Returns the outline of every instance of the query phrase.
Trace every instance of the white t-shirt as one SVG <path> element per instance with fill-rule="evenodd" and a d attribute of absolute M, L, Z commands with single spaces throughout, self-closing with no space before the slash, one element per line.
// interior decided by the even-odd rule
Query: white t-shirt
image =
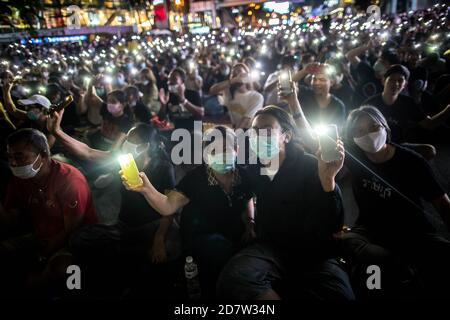
<path fill-rule="evenodd" d="M 240 93 L 236 92 L 233 99 L 232 99 L 230 91 L 226 90 L 223 97 L 223 103 L 228 109 L 230 115 L 231 121 L 234 126 L 238 126 L 243 118 L 253 118 L 256 112 L 263 107 L 264 99 L 262 95 L 256 91 L 252 90 L 248 91 L 244 93 Z"/>

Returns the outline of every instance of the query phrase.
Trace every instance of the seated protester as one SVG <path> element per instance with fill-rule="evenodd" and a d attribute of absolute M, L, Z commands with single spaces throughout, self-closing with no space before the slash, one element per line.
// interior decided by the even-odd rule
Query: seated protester
<path fill-rule="evenodd" d="M 140 82 L 136 83 L 136 86 L 143 95 L 141 101 L 149 110 L 157 113 L 160 109 L 160 105 L 158 93 L 158 89 L 156 84 L 156 80 L 155 76 L 151 70 L 152 69 L 145 68 L 140 71 Z"/>
<path fill-rule="evenodd" d="M 153 184 L 144 173 L 139 173 L 144 181 L 144 186 L 140 188 L 130 188 L 125 177 L 122 177 L 127 188 L 141 193 L 155 210 L 165 216 L 171 215 L 183 208 L 181 215 L 181 232 L 185 255 L 191 255 L 198 263 L 202 294 L 205 298 L 214 296 L 216 280 L 223 266 L 242 244 L 241 240 L 245 238 L 251 238 L 252 233 L 253 207 L 252 195 L 250 191 L 248 178 L 243 167 L 236 165 L 237 149 L 237 137 L 231 129 L 220 126 L 211 129 L 205 133 L 204 151 L 207 156 L 206 163 L 190 171 L 186 175 L 172 191 L 165 195 L 155 189 Z"/>
<path fill-rule="evenodd" d="M 345 107 L 342 101 L 330 93 L 330 90 L 333 83 L 333 78 L 331 74 L 333 68 L 327 64 L 311 64 L 297 72 L 293 77 L 293 81 L 296 82 L 301 80 L 308 74 L 312 75 L 311 88 L 300 86 L 298 94 L 298 98 L 308 120 L 315 126 L 325 124 L 336 124 L 340 129 L 344 124 L 346 114 Z"/>
<path fill-rule="evenodd" d="M 252 89 L 251 82 L 251 77 L 249 69 L 245 64 L 237 64 L 233 66 L 229 79 L 218 83 L 212 86 L 210 90 L 210 94 L 215 95 L 221 94 L 223 98 L 223 105 L 227 107 L 228 109 L 232 125 L 236 129 L 248 129 L 251 125 L 251 120 L 256 112 L 263 107 L 264 99 L 260 93 Z"/>
<path fill-rule="evenodd" d="M 127 99 L 127 103 L 131 111 L 132 119 L 134 123 L 140 122 L 150 124 L 151 114 L 150 109 L 144 104 L 142 94 L 138 87 L 134 86 L 129 86 L 124 89 Z"/>
<path fill-rule="evenodd" d="M 275 105 L 280 107 L 284 105 L 278 98 L 278 80 L 281 72 L 286 71 L 284 72 L 290 71 L 293 75 L 294 71 L 294 68 L 296 61 L 292 55 L 282 56 L 281 63 L 281 69 L 274 72 L 269 75 L 264 85 L 263 91 L 265 99 L 265 105 Z"/>
<path fill-rule="evenodd" d="M 176 128 L 182 128 L 190 130 L 193 130 L 195 120 L 200 120 L 204 115 L 204 110 L 200 95 L 196 92 L 191 91 L 187 92 L 185 88 L 186 72 L 180 68 L 174 68 L 169 75 L 168 83 L 168 92 L 162 87 L 159 94 L 161 103 L 162 103 L 161 113 L 169 117 L 174 124 Z"/>
<path fill-rule="evenodd" d="M 97 218 L 89 187 L 85 178 L 77 169 L 67 164 L 51 159 L 50 150 L 45 135 L 36 129 L 27 128 L 18 130 L 8 137 L 7 150 L 10 169 L 14 176 L 8 185 L 3 205 L 10 231 L 19 226 L 20 233 L 1 239 L 0 246 L 0 254 L 3 268 L 11 268 L 8 273 L 1 272 L 2 276 L 10 277 L 18 266 L 13 260 L 25 256 L 27 267 L 36 266 L 37 261 L 32 259 L 41 259 L 43 269 L 38 270 L 41 276 L 40 280 L 48 280 L 54 276 L 63 277 L 66 281 L 66 267 L 71 263 L 70 255 L 66 249 L 68 238 L 81 226 L 89 225 L 97 222 Z"/>
<path fill-rule="evenodd" d="M 77 114 L 77 110 L 76 106 L 78 101 L 73 100 L 65 109 L 65 116 L 64 120 L 61 125 L 64 129 L 72 131 L 75 126 L 79 125 L 79 118 Z M 50 83 L 46 88 L 46 95 L 52 104 L 58 104 L 63 101 L 64 98 L 70 94 L 70 93 L 65 90 L 58 84 L 54 83 Z"/>
<path fill-rule="evenodd" d="M 202 89 L 203 85 L 203 79 L 199 74 L 199 67 L 197 63 L 192 60 L 188 60 L 187 62 L 186 69 L 186 74 L 187 74 L 185 83 L 186 93 L 187 94 L 191 94 L 190 91 L 193 94 L 198 94 L 201 98 L 203 95 Z"/>
<path fill-rule="evenodd" d="M 355 90 L 361 98 L 361 101 L 355 101 L 358 106 L 366 99 L 382 91 L 382 78 L 384 74 L 388 69 L 391 66 L 399 63 L 399 59 L 393 51 L 388 49 L 384 50 L 375 62 L 373 66 L 365 60 L 361 59 L 360 56 L 370 50 L 374 50 L 377 44 L 374 40 L 370 40 L 365 44 L 351 50 L 346 54 L 346 58 L 350 61 L 352 72 L 357 83 Z"/>
<path fill-rule="evenodd" d="M 359 208 L 359 216 L 355 226 L 351 232 L 342 234 L 342 248 L 345 260 L 353 264 L 362 266 L 363 284 L 366 290 L 367 265 L 379 265 L 386 280 L 383 288 L 389 289 L 390 280 L 400 281 L 405 280 L 405 274 L 398 269 L 402 265 L 396 260 L 418 268 L 418 274 L 423 280 L 427 290 L 424 297 L 435 293 L 436 297 L 443 298 L 443 292 L 447 298 L 450 281 L 448 273 L 450 265 L 450 242 L 437 235 L 429 216 L 424 210 L 421 200 L 429 201 L 441 216 L 446 226 L 450 230 L 450 199 L 437 181 L 429 164 L 418 154 L 392 142 L 390 129 L 387 121 L 377 108 L 365 106 L 351 112 L 348 118 L 346 128 L 346 146 L 352 157 L 346 156 L 345 164 L 348 168 L 352 179 L 355 198 Z"/>
<path fill-rule="evenodd" d="M 450 105 L 446 107 L 443 111 L 431 117 L 426 115 L 419 106 L 415 104 L 413 98 L 401 94 L 407 84 L 410 74 L 407 68 L 401 65 L 395 65 L 388 69 L 384 76 L 385 80 L 382 93 L 374 96 L 365 101 L 365 104 L 374 106 L 380 110 L 383 115 L 387 120 L 392 132 L 392 141 L 398 143 L 402 143 L 409 138 L 408 135 L 411 135 L 411 130 L 419 128 L 428 130 L 432 130 L 437 127 L 449 118 L 450 114 Z M 433 146 L 429 145 L 418 145 L 408 144 L 407 147 L 414 148 L 414 150 L 422 155 L 427 159 L 432 159 L 435 155 L 435 150 Z"/>
<path fill-rule="evenodd" d="M 300 146 L 298 130 L 291 116 L 283 110 L 277 107 L 269 106 L 257 112 L 252 123 L 253 133 L 250 137 L 250 146 L 259 158 L 259 164 L 250 167 L 249 172 L 251 187 L 256 197 L 256 212 L 255 225 L 257 237 L 256 244 L 244 249 L 231 259 L 222 272 L 218 285 L 218 292 L 221 297 L 228 299 L 276 299 L 285 298 L 354 299 L 347 275 L 337 262 L 333 234 L 342 228 L 343 218 L 343 208 L 339 188 L 335 182 L 335 177 L 341 168 L 344 160 L 344 152 L 341 142 L 338 147 L 342 159 L 328 163 L 314 157 L 303 152 Z"/>

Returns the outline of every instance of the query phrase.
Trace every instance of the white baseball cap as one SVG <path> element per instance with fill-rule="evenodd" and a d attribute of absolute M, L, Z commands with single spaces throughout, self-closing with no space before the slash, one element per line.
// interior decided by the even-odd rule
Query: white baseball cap
<path fill-rule="evenodd" d="M 18 100 L 18 104 L 19 103 L 23 105 L 30 105 L 37 104 L 48 110 L 50 109 L 51 103 L 49 99 L 44 96 L 36 94 L 34 95 L 33 95 L 27 99 L 24 99 Z"/>

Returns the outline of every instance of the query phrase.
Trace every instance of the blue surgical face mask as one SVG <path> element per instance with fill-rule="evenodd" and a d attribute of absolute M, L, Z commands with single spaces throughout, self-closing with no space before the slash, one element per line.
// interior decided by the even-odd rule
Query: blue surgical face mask
<path fill-rule="evenodd" d="M 233 151 L 234 152 L 218 153 L 214 155 L 210 154 L 208 156 L 208 165 L 211 169 L 220 174 L 224 174 L 231 171 L 235 168 L 236 157 L 237 157 L 235 152 Z"/>
<path fill-rule="evenodd" d="M 259 135 L 252 135 L 249 140 L 250 142 L 250 147 L 255 154 L 262 160 L 268 160 L 272 159 L 279 154 L 280 150 L 278 140 L 280 136 L 276 134 L 274 135 L 265 136 Z"/>

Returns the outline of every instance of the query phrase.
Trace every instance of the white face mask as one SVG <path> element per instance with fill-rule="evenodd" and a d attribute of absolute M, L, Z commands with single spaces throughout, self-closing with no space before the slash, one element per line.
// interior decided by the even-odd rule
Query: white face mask
<path fill-rule="evenodd" d="M 368 153 L 375 153 L 381 150 L 382 148 L 386 143 L 387 136 L 387 132 L 385 128 L 381 128 L 381 129 L 375 132 L 372 132 L 361 137 L 355 138 L 357 137 L 353 138 L 353 139 L 355 143 L 359 147 L 364 151 Z"/>
<path fill-rule="evenodd" d="M 138 151 L 138 149 L 139 145 L 135 144 L 132 143 L 127 140 L 125 140 L 122 146 L 122 152 L 126 154 L 129 153 L 130 153 L 136 158 L 140 156 L 144 152 L 148 149 L 146 148 L 141 149 L 143 150 Z"/>
<path fill-rule="evenodd" d="M 143 79 L 142 84 L 146 86 L 147 85 L 149 84 L 149 80 L 144 80 Z"/>
<path fill-rule="evenodd" d="M 35 177 L 39 172 L 43 164 L 42 162 L 38 169 L 34 169 L 33 167 L 37 161 L 39 157 L 39 155 L 38 155 L 33 163 L 28 165 L 15 167 L 11 166 L 10 165 L 11 172 L 12 170 L 13 175 L 21 179 L 29 179 Z"/>

